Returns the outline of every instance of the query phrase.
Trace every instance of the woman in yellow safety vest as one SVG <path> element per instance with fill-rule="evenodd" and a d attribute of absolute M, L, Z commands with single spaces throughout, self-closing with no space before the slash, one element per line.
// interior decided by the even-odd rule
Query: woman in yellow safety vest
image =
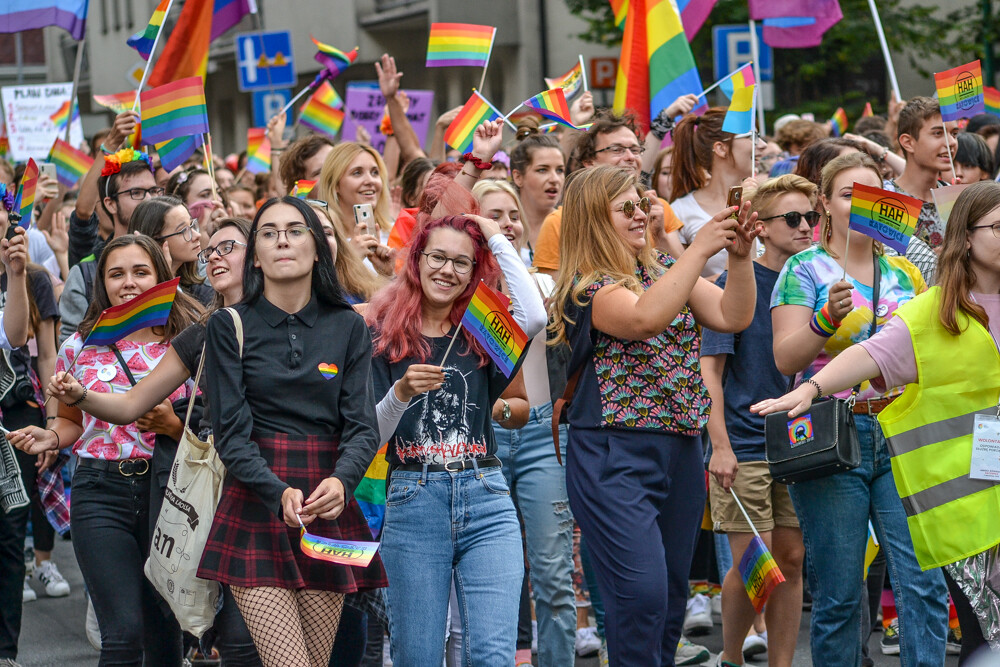
<path fill-rule="evenodd" d="M 906 385 L 903 394 L 880 413 L 879 420 L 889 443 L 894 478 L 905 509 L 917 559 L 923 570 L 944 566 L 962 629 L 962 657 L 987 644 L 1000 649 L 1000 602 L 995 593 L 1000 572 L 1000 481 L 995 444 L 1000 436 L 1000 184 L 990 181 L 973 184 L 958 197 L 950 217 L 938 266 L 938 285 L 901 306 L 893 319 L 873 337 L 844 351 L 806 383 L 780 398 L 763 401 L 750 408 L 761 415 L 787 410 L 790 418 L 807 411 L 812 401 L 869 379 L 876 388 Z"/>

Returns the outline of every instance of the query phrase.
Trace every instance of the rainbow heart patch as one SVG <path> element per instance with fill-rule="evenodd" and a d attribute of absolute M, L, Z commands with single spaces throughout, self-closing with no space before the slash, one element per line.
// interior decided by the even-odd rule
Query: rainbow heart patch
<path fill-rule="evenodd" d="M 334 378 L 339 372 L 339 368 L 334 364 L 330 364 L 322 363 L 317 366 L 319 371 L 323 376 L 327 380 Z"/>

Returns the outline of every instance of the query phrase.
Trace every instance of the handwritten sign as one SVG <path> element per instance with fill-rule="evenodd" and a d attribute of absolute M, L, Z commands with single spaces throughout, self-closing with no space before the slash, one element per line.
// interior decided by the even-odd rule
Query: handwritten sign
<path fill-rule="evenodd" d="M 345 99 L 346 116 L 341 132 L 342 139 L 346 141 L 355 141 L 357 125 L 364 127 L 371 136 L 371 145 L 380 153 L 384 152 L 386 138 L 379 130 L 385 108 L 385 99 L 381 94 L 377 83 L 371 82 L 348 83 Z M 407 116 L 415 131 L 422 147 L 426 145 L 426 140 L 432 117 L 434 92 L 429 90 L 403 90 L 410 100 L 410 104 Z"/>
<path fill-rule="evenodd" d="M 70 98 L 72 91 L 72 82 L 50 84 L 3 87 L 0 91 L 10 150 L 10 158 L 16 161 L 25 161 L 30 158 L 43 162 L 47 157 L 56 137 L 62 135 L 50 118 Z M 83 140 L 83 133 L 79 118 L 71 124 L 70 145 L 79 146 Z"/>

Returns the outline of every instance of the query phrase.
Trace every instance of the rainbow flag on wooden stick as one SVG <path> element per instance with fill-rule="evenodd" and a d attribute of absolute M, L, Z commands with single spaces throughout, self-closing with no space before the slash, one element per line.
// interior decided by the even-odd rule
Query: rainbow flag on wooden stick
<path fill-rule="evenodd" d="M 760 537 L 755 534 L 740 561 L 739 568 L 746 590 L 753 606 L 758 614 L 762 612 L 767 599 L 771 591 L 779 584 L 786 581 L 773 557 Z"/>
<path fill-rule="evenodd" d="M 560 77 L 552 78 L 544 78 L 545 82 L 549 89 L 559 88 L 562 89 L 566 98 L 571 98 L 583 87 L 584 77 L 582 57 L 569 71 Z"/>
<path fill-rule="evenodd" d="M 971 62 L 934 75 L 943 121 L 954 121 L 963 118 L 969 118 L 985 111 L 983 83 L 980 60 Z"/>
<path fill-rule="evenodd" d="M 855 183 L 852 192 L 849 228 L 860 232 L 891 247 L 901 254 L 905 254 L 910 238 L 914 234 L 923 202 L 915 198 L 895 192 Z"/>
<path fill-rule="evenodd" d="M 314 94 L 301 108 L 298 122 L 302 125 L 315 131 L 333 138 L 340 131 L 345 115 L 343 110 L 334 108 L 317 99 Z"/>
<path fill-rule="evenodd" d="M 266 128 L 248 128 L 247 161 L 245 165 L 245 170 L 251 173 L 264 173 L 270 170 L 271 166 L 271 147 L 270 142 L 266 135 Z"/>
<path fill-rule="evenodd" d="M 205 133 L 209 130 L 203 80 L 199 77 L 187 77 L 141 93 L 141 119 L 145 143 L 157 144 L 175 138 Z"/>
<path fill-rule="evenodd" d="M 313 535 L 307 532 L 303 525 L 300 530 L 300 548 L 304 554 L 312 558 L 337 564 L 363 568 L 368 566 L 378 550 L 380 543 L 356 541 L 339 540 Z"/>
<path fill-rule="evenodd" d="M 462 108 L 455 120 L 449 125 L 444 135 L 444 140 L 448 145 L 462 153 L 467 153 L 471 148 L 475 129 L 484 122 L 499 119 L 503 117 L 478 91 L 473 91 L 472 95 Z"/>
<path fill-rule="evenodd" d="M 55 164 L 58 182 L 67 189 L 72 189 L 83 175 L 89 169 L 93 162 L 93 158 L 78 150 L 62 139 L 57 137 L 49 153 L 48 161 Z"/>
<path fill-rule="evenodd" d="M 337 109 L 342 109 L 344 102 L 328 80 L 324 79 L 318 87 L 311 97 L 330 107 Z"/>
<path fill-rule="evenodd" d="M 525 101 L 523 105 L 538 112 L 544 117 L 571 128 L 580 129 L 571 122 L 569 107 L 564 93 L 561 88 L 554 88 L 543 92 Z"/>
<path fill-rule="evenodd" d="M 528 343 L 528 337 L 506 309 L 510 301 L 506 296 L 491 289 L 485 283 L 480 282 L 460 322 L 480 343 L 502 371 L 509 377 Z"/>
<path fill-rule="evenodd" d="M 316 184 L 316 180 L 309 180 L 301 179 L 296 181 L 291 193 L 291 196 L 303 199 L 307 199 L 310 192 L 312 191 Z"/>
<path fill-rule="evenodd" d="M 162 326 L 166 324 L 176 295 L 180 279 L 178 277 L 155 286 L 140 295 L 119 305 L 104 310 L 83 343 L 86 344 L 111 346 L 132 333 L 148 327 Z"/>
<path fill-rule="evenodd" d="M 145 62 L 149 60 L 156 38 L 161 28 L 167 12 L 172 0 L 162 0 L 154 11 L 148 24 L 143 31 L 135 33 L 127 41 L 127 45 L 135 49 Z"/>
<path fill-rule="evenodd" d="M 26 229 L 31 225 L 33 206 L 39 173 L 37 165 L 33 159 L 29 158 L 28 163 L 24 171 L 15 199 L 11 212 L 20 216 L 18 224 Z"/>
<path fill-rule="evenodd" d="M 431 26 L 425 67 L 467 66 L 484 67 L 488 64 L 497 28 L 490 26 L 455 23 L 433 23 Z"/>

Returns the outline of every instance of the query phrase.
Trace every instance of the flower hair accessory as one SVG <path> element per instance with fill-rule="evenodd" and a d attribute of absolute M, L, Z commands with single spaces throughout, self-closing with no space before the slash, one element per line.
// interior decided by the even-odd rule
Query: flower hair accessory
<path fill-rule="evenodd" d="M 123 164 L 142 160 L 146 163 L 152 173 L 153 169 L 152 162 L 148 154 L 144 153 L 133 148 L 125 148 L 113 154 L 105 156 L 105 164 L 101 172 L 101 176 L 109 176 L 113 174 L 119 173 Z"/>
<path fill-rule="evenodd" d="M 0 183 L 0 199 L 4 208 L 9 214 L 13 209 L 15 197 L 15 192 L 11 189 L 9 189 L 5 183 Z"/>

